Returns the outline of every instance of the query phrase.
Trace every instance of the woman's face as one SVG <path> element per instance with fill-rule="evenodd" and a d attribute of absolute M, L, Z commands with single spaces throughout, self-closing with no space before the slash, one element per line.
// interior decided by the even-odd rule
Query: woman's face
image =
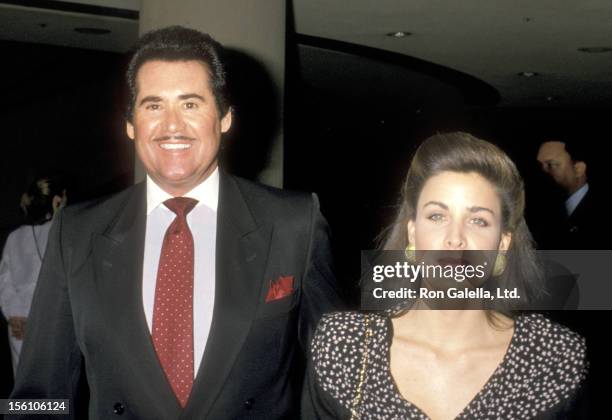
<path fill-rule="evenodd" d="M 407 225 L 409 242 L 420 250 L 494 250 L 505 251 L 510 247 L 511 234 L 502 232 L 501 201 L 492 184 L 477 173 L 463 173 L 446 171 L 432 177 L 426 182 L 418 200 L 415 220 L 410 220 Z"/>

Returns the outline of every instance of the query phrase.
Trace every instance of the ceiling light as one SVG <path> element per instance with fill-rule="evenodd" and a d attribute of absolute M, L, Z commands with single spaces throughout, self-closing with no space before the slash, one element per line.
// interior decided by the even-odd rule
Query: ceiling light
<path fill-rule="evenodd" d="M 91 35 L 103 35 L 111 33 L 111 31 L 107 29 L 90 27 L 81 27 L 77 28 L 74 28 L 74 31 L 79 33 Z"/>
<path fill-rule="evenodd" d="M 563 99 L 563 97 L 559 96 L 552 95 L 548 95 L 546 96 L 531 96 L 527 97 L 530 103 L 534 103 L 543 104 L 541 103 L 555 104 L 560 103 Z"/>
<path fill-rule="evenodd" d="M 577 49 L 579 50 L 578 51 L 586 53 L 602 53 L 611 52 L 612 48 L 610 47 L 582 47 Z"/>
<path fill-rule="evenodd" d="M 536 72 L 520 72 L 519 71 L 518 76 L 526 78 L 532 78 L 540 75 Z"/>
<path fill-rule="evenodd" d="M 394 38 L 403 38 L 412 35 L 412 33 L 411 32 L 403 31 L 397 31 L 393 32 L 390 32 L 386 34 L 386 36 Z"/>

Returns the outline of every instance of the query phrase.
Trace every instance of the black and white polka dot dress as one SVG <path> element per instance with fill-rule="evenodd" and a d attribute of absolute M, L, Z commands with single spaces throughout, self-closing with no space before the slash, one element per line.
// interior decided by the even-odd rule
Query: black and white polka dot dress
<path fill-rule="evenodd" d="M 567 328 L 553 322 L 539 314 L 530 314 L 517 317 L 513 336 L 505 356 L 486 384 L 455 419 L 551 419 L 582 418 L 582 414 L 572 414 L 581 411 L 584 399 L 582 390 L 587 371 L 586 350 L 584 339 Z M 364 313 L 344 312 L 326 315 L 321 321 L 312 343 L 308 383 L 303 400 L 304 418 L 350 418 L 362 366 L 366 331 Z M 370 314 L 369 319 L 372 334 L 369 342 L 367 366 L 362 387 L 361 401 L 356 411 L 360 419 L 428 419 L 426 414 L 401 396 L 390 374 L 389 352 L 392 339 L 391 321 L 387 316 Z"/>

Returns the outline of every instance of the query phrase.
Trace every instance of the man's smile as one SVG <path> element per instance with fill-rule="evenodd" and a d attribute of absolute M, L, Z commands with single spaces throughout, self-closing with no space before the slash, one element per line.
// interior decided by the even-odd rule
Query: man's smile
<path fill-rule="evenodd" d="M 188 149 L 192 147 L 192 143 L 160 143 L 159 145 L 161 149 L 168 150 L 181 150 Z"/>
<path fill-rule="evenodd" d="M 186 150 L 191 148 L 195 139 L 195 138 L 183 135 L 168 135 L 155 138 L 154 141 L 157 142 L 160 148 L 167 151 L 179 151 Z"/>

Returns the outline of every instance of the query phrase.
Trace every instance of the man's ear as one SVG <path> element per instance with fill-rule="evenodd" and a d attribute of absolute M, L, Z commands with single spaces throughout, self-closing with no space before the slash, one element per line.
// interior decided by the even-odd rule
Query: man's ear
<path fill-rule="evenodd" d="M 587 166 L 585 162 L 582 161 L 578 161 L 574 163 L 574 171 L 576 175 L 576 176 L 581 177 L 585 175 L 586 173 Z"/>
<path fill-rule="evenodd" d="M 129 121 L 126 121 L 126 133 L 128 137 L 132 140 L 134 140 L 134 128 L 133 124 Z"/>
<path fill-rule="evenodd" d="M 512 234 L 510 233 L 502 233 L 500 242 L 498 250 L 501 251 L 507 251 L 510 247 L 512 238 Z"/>
<path fill-rule="evenodd" d="M 52 200 L 52 206 L 54 213 L 65 205 L 65 198 L 61 196 L 57 195 L 55 195 Z"/>
<path fill-rule="evenodd" d="M 221 120 L 221 131 L 222 133 L 226 133 L 231 128 L 232 122 L 232 118 L 233 110 L 230 106 L 229 108 L 225 115 Z"/>
<path fill-rule="evenodd" d="M 415 225 L 414 220 L 408 220 L 407 225 L 407 235 L 409 244 L 415 245 Z"/>

